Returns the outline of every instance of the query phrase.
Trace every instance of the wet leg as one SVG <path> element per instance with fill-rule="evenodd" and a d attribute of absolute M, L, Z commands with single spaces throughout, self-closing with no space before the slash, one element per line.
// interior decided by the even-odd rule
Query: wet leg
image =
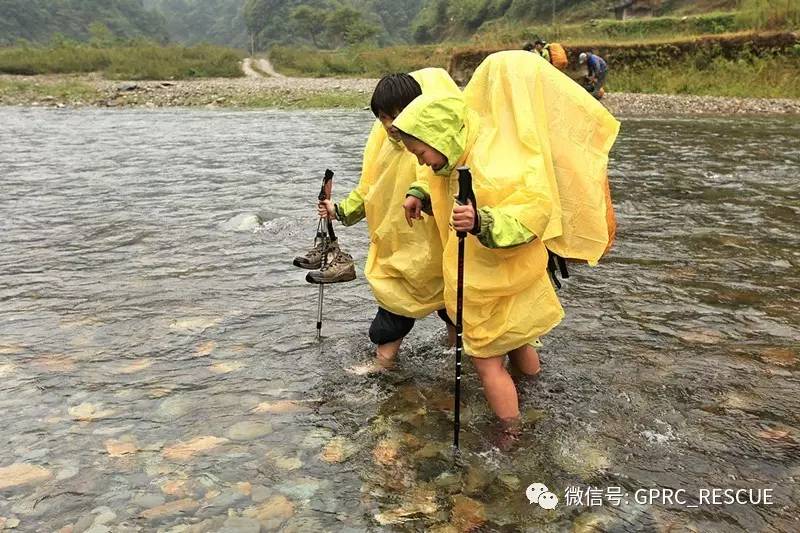
<path fill-rule="evenodd" d="M 509 352 L 509 357 L 512 363 L 519 371 L 528 376 L 535 376 L 541 371 L 539 357 L 537 352 L 531 345 L 526 344 Z"/>

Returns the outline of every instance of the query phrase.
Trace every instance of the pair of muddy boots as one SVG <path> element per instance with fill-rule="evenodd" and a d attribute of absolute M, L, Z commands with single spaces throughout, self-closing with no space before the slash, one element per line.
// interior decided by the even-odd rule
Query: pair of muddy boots
<path fill-rule="evenodd" d="M 350 255 L 340 250 L 338 240 L 329 240 L 318 236 L 315 240 L 314 246 L 305 254 L 295 258 L 293 264 L 298 267 L 311 270 L 306 276 L 306 282 L 316 284 L 340 283 L 354 280 L 356 276 L 353 259 Z"/>

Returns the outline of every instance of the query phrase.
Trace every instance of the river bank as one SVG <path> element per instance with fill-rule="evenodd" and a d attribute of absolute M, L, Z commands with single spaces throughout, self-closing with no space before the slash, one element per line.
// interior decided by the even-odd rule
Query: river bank
<path fill-rule="evenodd" d="M 0 75 L 0 105 L 44 107 L 202 107 L 299 109 L 308 108 L 361 108 L 367 106 L 377 78 L 296 78 L 288 77 L 210 78 L 199 80 L 122 82 L 107 80 L 97 75 L 66 76 L 62 75 L 24 76 Z M 602 100 L 612 113 L 625 116 L 720 114 L 800 114 L 800 99 L 774 99 L 619 93 L 611 92 Z"/>

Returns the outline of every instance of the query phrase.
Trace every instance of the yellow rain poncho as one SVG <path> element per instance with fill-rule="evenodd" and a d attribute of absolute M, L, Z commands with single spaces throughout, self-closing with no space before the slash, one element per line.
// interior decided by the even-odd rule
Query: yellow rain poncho
<path fill-rule="evenodd" d="M 389 137 L 380 122 L 376 121 L 370 133 L 364 153 L 361 179 L 356 189 L 343 201 L 336 205 L 337 217 L 344 225 L 351 225 L 366 217 L 370 236 L 370 244 L 364 273 L 380 306 L 398 315 L 413 318 L 421 318 L 443 307 L 442 246 L 434 220 L 428 219 L 409 227 L 405 220 L 403 205 L 408 188 L 415 179 L 418 168 L 416 158 L 404 149 L 403 145 Z M 424 94 L 451 94 L 460 95 L 460 91 L 447 72 L 439 68 L 429 68 L 411 73 L 420 85 Z"/>
<path fill-rule="evenodd" d="M 467 354 L 478 357 L 498 356 L 535 340 L 555 326 L 564 316 L 547 273 L 547 251 L 543 240 L 568 239 L 567 248 L 589 261 L 599 258 L 608 240 L 604 194 L 598 209 L 602 216 L 588 232 L 591 238 L 583 237 L 583 223 L 576 239 L 564 233 L 564 211 L 561 201 L 561 184 L 557 182 L 552 141 L 570 140 L 568 147 L 558 147 L 558 168 L 573 169 L 585 161 L 592 164 L 582 171 L 605 175 L 606 156 L 619 126 L 588 93 L 571 91 L 578 86 L 538 56 L 522 52 L 508 52 L 492 55 L 480 66 L 464 93 L 466 98 L 423 95 L 414 100 L 394 121 L 394 126 L 442 152 L 449 159 L 446 167 L 415 182 L 408 193 L 430 200 L 444 247 L 443 266 L 446 308 L 452 318 L 456 313 L 457 237 L 448 225 L 458 187 L 456 166 L 467 165 L 471 169 L 480 218 L 479 234 L 467 236 L 464 295 L 464 341 Z M 563 116 L 551 119 L 545 103 L 548 98 L 558 104 L 558 98 L 543 94 L 551 90 L 565 95 L 563 105 L 555 108 Z M 577 196 L 567 189 L 567 197 Z"/>
<path fill-rule="evenodd" d="M 532 166 L 542 166 L 547 180 L 556 183 L 557 199 L 544 234 L 537 234 L 550 250 L 565 258 L 580 259 L 596 264 L 614 237 L 615 225 L 606 172 L 609 152 L 617 136 L 620 125 L 609 112 L 581 87 L 567 76 L 532 54 L 521 51 L 509 51 L 492 54 L 478 68 L 464 91 L 467 106 L 481 116 L 481 131 L 489 132 L 485 151 L 494 155 L 490 164 L 500 162 L 506 172 L 524 172 Z"/>

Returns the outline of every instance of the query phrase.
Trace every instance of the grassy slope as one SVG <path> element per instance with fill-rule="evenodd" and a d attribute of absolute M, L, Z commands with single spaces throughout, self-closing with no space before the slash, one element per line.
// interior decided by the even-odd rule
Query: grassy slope
<path fill-rule="evenodd" d="M 181 79 L 199 77 L 237 77 L 242 75 L 239 63 L 244 54 L 236 50 L 210 45 L 187 47 L 174 45 L 164 46 L 146 42 L 103 48 L 83 44 L 71 43 L 48 47 L 33 46 L 0 48 L 0 73 L 30 75 L 34 74 L 103 72 L 106 77 L 112 79 Z"/>

